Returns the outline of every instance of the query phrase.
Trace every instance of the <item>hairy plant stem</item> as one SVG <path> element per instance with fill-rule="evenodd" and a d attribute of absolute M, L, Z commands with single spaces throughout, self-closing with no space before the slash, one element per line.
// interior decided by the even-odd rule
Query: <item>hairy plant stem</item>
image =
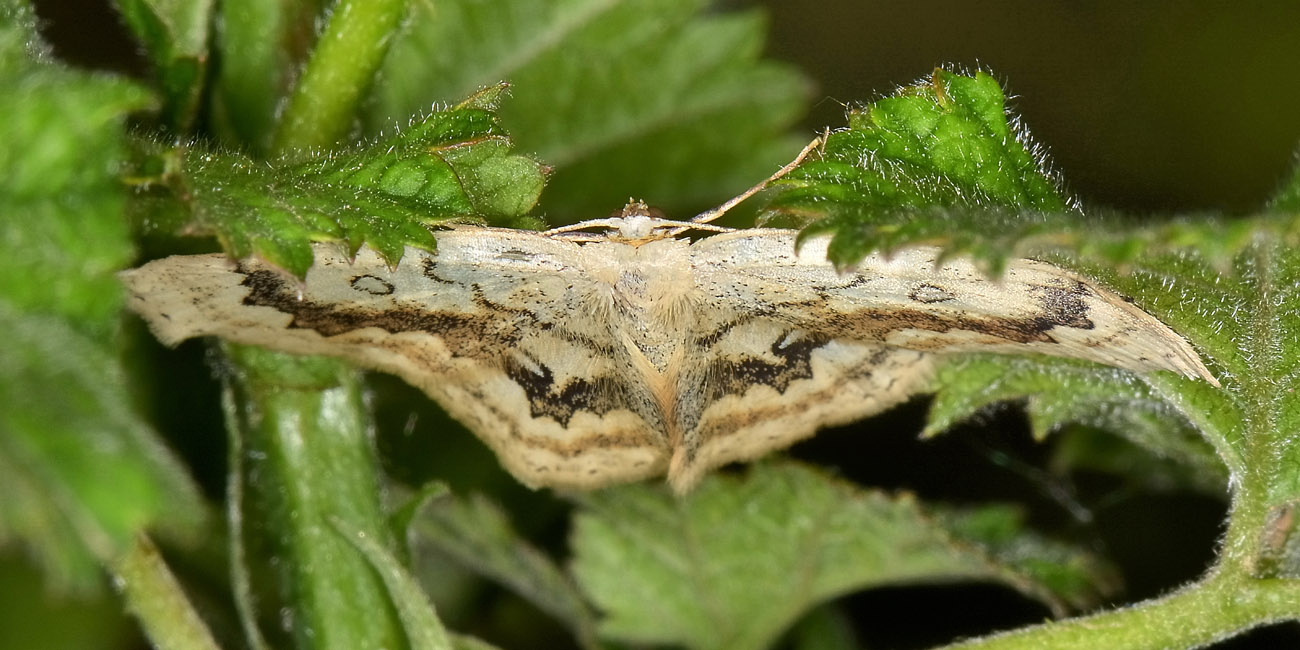
<path fill-rule="evenodd" d="M 945 646 L 949 650 L 1025 650 L 1043 648 L 1058 650 L 1091 650 L 1097 648 L 1122 648 L 1126 650 L 1154 650 L 1197 648 L 1256 627 L 1300 617 L 1300 580 L 1263 579 L 1252 576 L 1256 559 L 1255 542 L 1267 513 L 1251 486 L 1243 486 L 1237 490 L 1218 561 L 1202 579 L 1169 594 L 1122 608 L 1066 620 L 1048 623 Z"/>
<path fill-rule="evenodd" d="M 360 104 L 386 54 L 389 42 L 407 11 L 407 0 L 340 0 L 333 9 L 326 27 L 319 37 L 314 50 L 294 90 L 275 134 L 273 149 L 279 153 L 289 150 L 329 146 L 348 136 Z"/>
<path fill-rule="evenodd" d="M 228 379 L 224 399 L 233 451 L 229 514 L 232 530 L 232 570 L 245 631 L 254 647 L 264 645 L 262 621 L 273 615 L 297 648 L 405 648 L 407 638 L 383 580 L 360 552 L 337 532 L 339 526 L 391 550 L 395 543 L 384 517 L 369 414 L 363 399 L 359 373 L 339 361 L 313 357 L 296 357 L 250 347 L 226 345 L 227 354 L 235 370 Z M 272 154 L 333 144 L 347 135 L 360 102 L 383 59 L 389 41 L 406 10 L 406 0 L 338 0 L 273 134 Z"/>
<path fill-rule="evenodd" d="M 217 4 L 217 40 L 220 50 L 220 63 L 212 80 L 209 129 L 221 140 L 264 156 L 269 152 L 277 117 L 277 107 L 287 93 L 312 44 L 313 25 L 328 0 L 305 0 L 270 2 L 263 0 L 223 0 Z"/>
<path fill-rule="evenodd" d="M 1127 650 L 1157 650 L 1200 647 L 1267 624 L 1300 618 L 1300 580 L 1260 576 L 1268 567 L 1261 567 L 1261 535 L 1268 535 L 1271 514 L 1269 489 L 1277 468 L 1268 463 L 1267 445 L 1279 435 L 1273 430 L 1248 431 L 1245 468 L 1235 476 L 1232 505 L 1217 562 L 1202 579 L 1165 596 L 1097 614 L 1025 628 L 946 646 L 953 650 L 1023 650 L 1045 648 L 1056 650 L 1089 650 L 1095 648 L 1123 648 Z"/>
<path fill-rule="evenodd" d="M 1165 596 L 1122 608 L 1082 617 L 1039 625 L 946 646 L 950 650 L 1024 650 L 1046 648 L 1057 650 L 1093 650 L 1099 648 L 1122 648 L 1126 650 L 1161 650 L 1173 648 L 1196 648 L 1256 627 L 1295 618 L 1300 600 L 1300 584 L 1286 580 L 1257 580 L 1228 571 L 1214 570 L 1204 579 Z"/>
<path fill-rule="evenodd" d="M 235 582 L 249 585 L 253 601 L 239 604 L 250 638 L 257 638 L 255 617 L 275 616 L 290 631 L 295 648 L 403 648 L 405 637 L 383 582 L 362 554 L 337 532 L 334 521 L 391 549 L 394 542 L 381 508 L 378 475 L 368 417 L 357 372 L 335 360 L 312 357 L 294 357 L 251 347 L 227 345 L 227 353 L 238 369 L 227 381 L 225 400 L 228 426 L 240 453 L 237 476 L 231 475 L 232 556 L 243 561 L 235 567 Z"/>
<path fill-rule="evenodd" d="M 124 597 L 127 609 L 137 617 L 153 646 L 170 650 L 217 650 L 219 646 L 151 541 L 141 534 L 111 565 L 115 584 Z"/>

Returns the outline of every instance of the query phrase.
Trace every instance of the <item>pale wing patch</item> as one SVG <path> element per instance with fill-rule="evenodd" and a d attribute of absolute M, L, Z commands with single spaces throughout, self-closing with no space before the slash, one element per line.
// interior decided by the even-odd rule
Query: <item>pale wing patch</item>
<path fill-rule="evenodd" d="M 826 238 L 812 238 L 796 253 L 794 231 L 752 230 L 713 236 L 694 243 L 649 233 L 582 237 L 471 227 L 439 232 L 437 254 L 409 249 L 395 270 L 366 248 L 351 262 L 333 246 L 316 245 L 316 261 L 302 284 L 257 260 L 233 264 L 217 256 L 172 257 L 124 274 L 132 304 L 165 343 L 208 334 L 295 353 L 334 355 L 398 375 L 422 389 L 491 446 L 514 475 L 531 486 L 594 487 L 667 473 L 676 488 L 685 489 L 709 468 L 785 446 L 822 428 L 874 414 L 924 389 L 937 355 L 964 351 L 1037 352 L 1100 362 L 1138 371 L 1169 370 L 1214 381 L 1189 345 L 1164 325 L 1113 293 L 1052 265 L 1024 260 L 1011 263 L 1002 281 L 990 281 L 966 261 L 935 265 L 936 249 L 909 249 L 889 259 L 870 255 L 852 273 L 838 274 L 825 259 Z"/>
<path fill-rule="evenodd" d="M 990 280 L 968 260 L 958 259 L 935 265 L 940 249 L 925 247 L 903 250 L 890 257 L 869 255 L 849 273 L 837 274 L 825 259 L 829 237 L 811 237 L 795 252 L 793 231 L 753 230 L 718 236 L 697 243 L 696 260 L 704 283 L 712 287 L 750 286 L 754 308 L 770 312 L 774 317 L 836 337 L 873 341 L 921 350 L 1035 352 L 1099 362 L 1138 371 L 1167 370 L 1216 383 L 1191 346 L 1169 328 L 1122 297 L 1064 269 L 1033 260 L 1012 260 L 1000 280 Z M 727 288 L 708 289 L 722 294 Z"/>

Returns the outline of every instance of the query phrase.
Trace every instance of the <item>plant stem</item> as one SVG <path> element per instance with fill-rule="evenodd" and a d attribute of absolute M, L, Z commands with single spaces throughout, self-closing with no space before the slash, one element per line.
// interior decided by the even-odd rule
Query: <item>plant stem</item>
<path fill-rule="evenodd" d="M 406 638 L 383 582 L 361 553 L 335 532 L 333 520 L 391 549 L 394 542 L 381 508 L 376 462 L 358 374 L 341 362 L 317 357 L 294 357 L 253 347 L 226 345 L 227 351 L 238 372 L 226 382 L 226 418 L 241 454 L 239 475 L 230 477 L 241 499 L 230 502 L 235 558 L 243 557 L 247 565 L 234 568 L 252 583 L 258 604 L 240 603 L 246 629 L 257 627 L 252 614 L 284 620 L 285 611 L 296 648 L 404 648 Z"/>
<path fill-rule="evenodd" d="M 1300 618 L 1300 580 L 1260 579 L 1254 575 L 1255 541 L 1266 514 L 1258 495 L 1258 487 L 1247 482 L 1237 486 L 1217 564 L 1200 580 L 1167 595 L 1123 608 L 1067 620 L 1048 623 L 946 646 L 944 650 L 1025 650 L 1043 648 L 1058 650 L 1090 650 L 1096 648 L 1122 648 L 1126 650 L 1158 650 L 1199 647 L 1259 626 Z"/>
<path fill-rule="evenodd" d="M 347 137 L 356 114 L 356 110 L 385 56 L 390 38 L 396 32 L 407 9 L 406 0 L 339 0 L 332 11 L 327 27 L 318 39 L 315 49 L 295 88 L 283 115 L 274 139 L 274 150 L 280 152 L 294 149 L 329 146 Z"/>
<path fill-rule="evenodd" d="M 221 140 L 263 155 L 269 152 L 276 119 L 276 108 L 286 93 L 312 42 L 313 26 L 324 0 L 309 0 L 268 2 L 264 0 L 223 0 L 217 4 L 218 10 L 220 61 L 211 91 L 211 127 Z"/>
<path fill-rule="evenodd" d="M 336 360 L 285 355 L 251 347 L 229 345 L 225 347 L 236 372 L 228 380 L 224 404 L 233 447 L 242 455 L 232 464 L 230 512 L 234 582 L 239 586 L 241 618 L 252 643 L 264 646 L 257 620 L 270 616 L 290 631 L 296 648 L 404 648 L 408 642 L 385 585 L 363 556 L 332 528 L 338 524 L 389 549 L 395 545 L 383 515 L 369 416 L 362 399 L 359 373 Z M 360 102 L 385 55 L 387 45 L 406 10 L 406 0 L 339 0 L 296 86 L 272 140 L 271 154 L 330 145 L 346 136 Z"/>
<path fill-rule="evenodd" d="M 112 564 L 115 582 L 123 595 L 128 609 L 138 618 L 153 647 L 163 650 L 218 650 L 218 645 L 149 539 L 142 535 Z"/>
<path fill-rule="evenodd" d="M 1063 621 L 1058 621 L 946 646 L 946 650 L 1023 650 L 1049 648 L 1056 650 L 1094 650 L 1100 648 L 1122 648 L 1126 650 L 1157 650 L 1198 647 L 1262 625 L 1295 618 L 1300 608 L 1300 583 L 1284 580 L 1256 580 L 1243 576 L 1215 571 L 1206 578 L 1165 596 L 1139 603 L 1129 607 Z"/>
<path fill-rule="evenodd" d="M 452 643 L 446 630 L 436 615 L 434 608 L 418 582 L 394 555 L 389 548 L 364 534 L 356 534 L 338 521 L 332 520 L 340 537 L 354 546 L 367 560 L 384 581 L 390 593 L 394 594 L 393 602 L 400 618 L 404 621 L 408 636 L 411 650 L 451 650 Z"/>

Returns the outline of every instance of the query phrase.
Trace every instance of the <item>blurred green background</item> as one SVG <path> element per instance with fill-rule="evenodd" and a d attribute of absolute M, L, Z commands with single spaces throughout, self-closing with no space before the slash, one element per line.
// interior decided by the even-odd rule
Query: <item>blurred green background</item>
<path fill-rule="evenodd" d="M 764 5 L 771 23 L 770 56 L 799 65 L 817 84 L 807 118 L 797 127 L 809 137 L 827 126 L 841 126 L 845 104 L 873 99 L 947 64 L 990 69 L 1013 97 L 1010 103 L 1075 194 L 1088 206 L 1119 209 L 1137 215 L 1197 211 L 1243 213 L 1258 209 L 1292 167 L 1300 130 L 1300 2 L 1229 3 L 1202 1 L 1091 2 L 1038 0 L 878 2 L 848 0 L 733 0 L 720 3 L 719 11 Z M 1027 487 L 1024 471 L 994 467 L 1002 451 L 1031 468 L 1049 463 L 1050 449 L 1025 441 L 1023 422 L 1013 409 L 932 443 L 915 442 L 925 404 L 914 403 L 872 424 L 874 457 L 861 458 L 861 437 L 833 431 L 794 449 L 797 456 L 829 462 L 845 475 L 867 484 L 912 488 L 927 498 L 965 500 L 1022 498 Z M 1143 495 L 1100 514 L 1094 532 L 1125 569 L 1130 597 L 1151 596 L 1197 576 L 1212 556 L 1224 505 L 1215 498 L 1191 495 Z M 114 601 L 58 603 L 49 599 L 19 557 L 1 556 L 0 648 L 143 648 Z M 57 54 L 79 65 L 140 75 L 142 64 L 107 0 L 46 0 L 36 4 Z M 849 598 L 849 606 L 887 623 L 920 606 L 952 619 L 971 618 L 969 635 L 986 630 L 989 624 L 1009 627 L 1042 618 L 1045 613 L 997 589 L 971 587 L 954 590 L 881 590 Z M 465 434 L 453 441 L 399 439 L 390 456 L 401 458 L 427 446 L 453 444 L 481 457 L 487 482 L 504 477 L 477 441 Z M 1300 639 L 1295 625 L 1257 632 L 1216 646 L 1219 650 L 1286 647 Z M 862 635 L 876 647 L 916 647 L 917 639 Z M 1036 523 L 1059 524 L 1060 504 L 1046 503 Z M 395 430 L 416 413 L 398 408 L 385 412 Z M 412 397 L 396 381 L 379 379 L 402 403 Z M 220 469 L 208 467 L 201 481 L 220 487 Z M 1089 486 L 1085 479 L 1079 490 L 1104 492 L 1114 485 Z M 418 416 L 424 423 L 435 417 L 426 405 Z M 1154 564 L 1150 552 L 1171 549 Z M 191 343 L 189 354 L 202 355 L 201 347 Z"/>
<path fill-rule="evenodd" d="M 1011 103 L 1076 194 L 1093 204 L 1139 213 L 1212 210 L 1239 213 L 1257 209 L 1289 169 L 1300 136 L 1300 85 L 1293 76 L 1300 65 L 1300 3 L 1287 1 L 1231 3 L 1202 0 L 1087 1 L 1081 0 L 905 1 L 817 0 L 727 0 L 718 4 L 719 11 L 762 5 L 770 15 L 769 55 L 799 65 L 817 84 L 810 112 L 801 127 L 810 134 L 824 127 L 843 125 L 843 104 L 872 99 L 919 77 L 938 65 L 980 66 L 993 71 L 1013 98 Z M 83 65 L 138 72 L 141 65 L 106 0 L 44 0 L 36 5 L 60 54 Z"/>
<path fill-rule="evenodd" d="M 1258 208 L 1287 172 L 1300 137 L 1300 85 L 1294 77 L 1300 66 L 1300 3 L 1163 0 L 1120 2 L 1028 0 L 812 1 L 771 0 L 765 3 L 772 18 L 771 54 L 799 65 L 820 84 L 808 127 L 839 124 L 840 103 L 870 99 L 945 63 L 988 68 L 1002 82 L 1016 110 L 1076 193 L 1087 202 L 1139 213 L 1212 210 L 1240 213 Z"/>

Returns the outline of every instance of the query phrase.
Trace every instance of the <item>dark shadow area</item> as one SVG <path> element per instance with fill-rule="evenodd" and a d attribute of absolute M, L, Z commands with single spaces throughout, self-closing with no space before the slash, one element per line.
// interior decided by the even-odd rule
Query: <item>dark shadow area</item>
<path fill-rule="evenodd" d="M 939 586 L 886 588 L 875 589 L 849 596 L 841 601 L 841 607 L 853 620 L 863 647 L 897 650 L 921 650 L 946 644 L 965 638 L 982 636 L 994 631 L 1009 630 L 1050 619 L 1050 614 L 1047 609 L 1007 588 L 984 584 L 962 584 Z"/>

